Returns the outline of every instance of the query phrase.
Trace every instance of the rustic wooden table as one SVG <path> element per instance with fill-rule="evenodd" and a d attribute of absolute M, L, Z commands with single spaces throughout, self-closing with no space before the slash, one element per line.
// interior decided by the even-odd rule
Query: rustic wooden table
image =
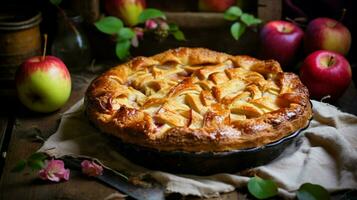
<path fill-rule="evenodd" d="M 72 171 L 70 181 L 53 184 L 39 180 L 36 173 L 30 171 L 26 171 L 21 173 L 13 173 L 11 170 L 19 160 L 26 158 L 38 149 L 41 145 L 39 138 L 46 138 L 55 132 L 62 113 L 77 101 L 82 98 L 85 90 L 90 80 L 96 75 L 92 73 L 87 73 L 78 75 L 72 77 L 73 85 L 73 89 L 71 97 L 68 103 L 59 111 L 49 114 L 36 114 L 27 110 L 16 100 L 15 96 L 2 98 L 0 114 L 0 144 L 2 156 L 0 167 L 1 178 L 0 183 L 0 200 L 24 199 L 44 199 L 73 199 L 77 200 L 98 199 L 104 199 L 113 193 L 117 192 L 116 190 L 99 182 L 94 179 L 85 177 L 79 173 Z M 357 107 L 355 103 L 357 99 L 357 91 L 352 83 L 350 88 L 337 104 L 342 110 L 352 113 L 357 114 Z M 218 199 L 242 199 L 242 194 L 235 192 L 221 195 Z M 180 195 L 171 195 L 169 199 L 181 199 Z M 197 199 L 193 197 L 189 199 Z"/>

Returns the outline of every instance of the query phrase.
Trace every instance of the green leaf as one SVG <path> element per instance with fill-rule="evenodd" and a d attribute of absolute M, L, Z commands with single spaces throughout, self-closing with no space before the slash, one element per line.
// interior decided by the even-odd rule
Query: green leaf
<path fill-rule="evenodd" d="M 298 200 L 321 200 L 319 199 L 329 200 L 330 198 L 330 196 L 327 190 L 321 186 L 319 185 L 308 183 L 304 183 L 306 184 L 301 185 L 299 189 L 296 194 L 297 194 L 297 196 Z"/>
<path fill-rule="evenodd" d="M 95 23 L 96 28 L 102 32 L 108 34 L 114 34 L 118 32 L 123 26 L 123 22 L 119 19 L 115 17 L 109 16 L 111 17 L 105 17 Z"/>
<path fill-rule="evenodd" d="M 177 25 L 173 23 L 169 23 L 168 26 L 169 24 L 169 30 L 170 32 L 174 32 L 179 31 L 179 29 L 178 25 Z"/>
<path fill-rule="evenodd" d="M 26 166 L 26 160 L 20 160 L 16 165 L 11 171 L 12 172 L 19 172 L 24 170 Z"/>
<path fill-rule="evenodd" d="M 165 18 L 165 16 L 163 12 L 157 9 L 149 8 L 144 10 L 143 10 L 139 16 L 138 21 L 140 22 L 138 23 L 143 23 L 147 20 L 149 19 L 158 18 L 160 17 Z"/>
<path fill-rule="evenodd" d="M 130 40 L 125 40 L 121 41 L 118 41 L 116 45 L 116 53 L 117 57 L 121 60 L 123 60 L 129 56 L 130 54 L 129 50 L 130 48 Z"/>
<path fill-rule="evenodd" d="M 277 195 L 278 189 L 276 183 L 271 180 L 265 180 L 259 177 L 254 177 L 250 179 L 248 183 L 248 191 L 255 197 L 259 199 L 265 199 Z"/>
<path fill-rule="evenodd" d="M 179 31 L 172 32 L 172 34 L 176 40 L 181 41 L 187 40 L 185 38 L 185 37 L 184 33 L 182 31 L 178 30 Z"/>
<path fill-rule="evenodd" d="M 135 36 L 135 32 L 132 29 L 124 27 L 125 28 L 121 28 L 118 33 L 118 37 L 119 41 L 128 40 L 134 37 Z"/>
<path fill-rule="evenodd" d="M 231 29 L 231 33 L 232 37 L 236 40 L 238 40 L 245 31 L 246 27 L 245 25 L 239 22 L 234 22 L 236 23 L 232 24 Z"/>
<path fill-rule="evenodd" d="M 54 5 L 58 6 L 62 1 L 63 0 L 50 0 L 50 2 Z"/>
<path fill-rule="evenodd" d="M 235 21 L 236 20 L 242 15 L 242 11 L 239 7 L 235 6 L 233 6 L 229 8 L 225 11 L 224 15 L 224 19 L 231 21 Z"/>
<path fill-rule="evenodd" d="M 47 157 L 48 156 L 43 153 L 38 152 L 33 154 L 27 159 L 30 160 L 41 160 L 42 161 L 46 159 Z"/>
<path fill-rule="evenodd" d="M 44 161 L 42 160 L 28 160 L 27 164 L 28 164 L 29 167 L 33 170 L 39 170 L 43 168 L 44 166 Z"/>
<path fill-rule="evenodd" d="M 245 25 L 249 26 L 257 24 L 260 24 L 262 21 L 259 19 L 254 17 L 253 15 L 244 13 L 243 15 L 242 13 L 241 20 Z"/>

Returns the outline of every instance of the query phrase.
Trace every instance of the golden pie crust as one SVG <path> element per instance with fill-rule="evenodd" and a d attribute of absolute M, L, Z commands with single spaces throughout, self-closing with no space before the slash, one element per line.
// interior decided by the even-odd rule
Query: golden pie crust
<path fill-rule="evenodd" d="M 120 138 L 123 142 L 164 151 L 211 152 L 218 152 L 235 150 L 261 146 L 278 140 L 306 126 L 312 114 L 308 91 L 295 74 L 283 72 L 278 62 L 271 60 L 260 60 L 247 56 L 234 56 L 201 48 L 178 48 L 161 53 L 151 57 L 137 57 L 128 62 L 112 68 L 95 79 L 90 85 L 86 92 L 85 99 L 85 107 L 87 115 L 90 121 L 103 132 Z"/>

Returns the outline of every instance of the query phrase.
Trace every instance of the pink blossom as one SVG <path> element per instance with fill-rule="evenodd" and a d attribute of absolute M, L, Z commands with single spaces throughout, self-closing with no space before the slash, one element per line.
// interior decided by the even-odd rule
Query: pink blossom
<path fill-rule="evenodd" d="M 53 160 L 48 161 L 45 167 L 39 171 L 39 177 L 43 180 L 49 180 L 54 182 L 58 182 L 62 179 L 67 181 L 69 178 L 70 170 L 64 168 L 64 162 L 61 160 L 57 160 L 51 159 Z"/>
<path fill-rule="evenodd" d="M 81 164 L 82 169 L 82 173 L 83 173 L 89 176 L 98 176 L 102 175 L 103 168 L 102 166 L 98 164 L 93 161 L 85 160 L 83 160 Z"/>
<path fill-rule="evenodd" d="M 169 30 L 169 26 L 166 21 L 162 20 L 158 21 L 158 23 L 160 27 L 160 29 L 165 30 Z"/>
<path fill-rule="evenodd" d="M 135 35 L 132 39 L 131 42 L 132 46 L 137 47 L 139 46 L 139 39 L 142 40 L 143 38 L 144 32 L 142 28 L 141 28 L 135 27 L 137 28 L 134 28 Z"/>
<path fill-rule="evenodd" d="M 146 21 L 145 24 L 145 28 L 151 30 L 156 29 L 158 26 L 158 24 L 153 20 L 150 19 Z"/>
<path fill-rule="evenodd" d="M 144 30 L 141 28 L 138 27 L 134 28 L 134 31 L 137 38 L 142 40 L 144 35 Z"/>

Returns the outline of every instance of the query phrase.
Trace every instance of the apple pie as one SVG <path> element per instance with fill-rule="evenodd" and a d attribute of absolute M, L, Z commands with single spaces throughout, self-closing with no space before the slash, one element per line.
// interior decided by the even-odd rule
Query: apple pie
<path fill-rule="evenodd" d="M 137 57 L 128 62 L 110 69 L 95 79 L 88 88 L 85 95 L 85 110 L 90 121 L 104 133 L 112 135 L 118 138 L 123 142 L 161 151 L 208 152 L 222 152 L 263 146 L 267 144 L 278 140 L 306 126 L 312 116 L 312 111 L 308 91 L 295 74 L 283 72 L 278 62 L 271 60 L 260 60 L 247 56 L 234 56 L 201 48 L 177 48 L 149 57 Z"/>

